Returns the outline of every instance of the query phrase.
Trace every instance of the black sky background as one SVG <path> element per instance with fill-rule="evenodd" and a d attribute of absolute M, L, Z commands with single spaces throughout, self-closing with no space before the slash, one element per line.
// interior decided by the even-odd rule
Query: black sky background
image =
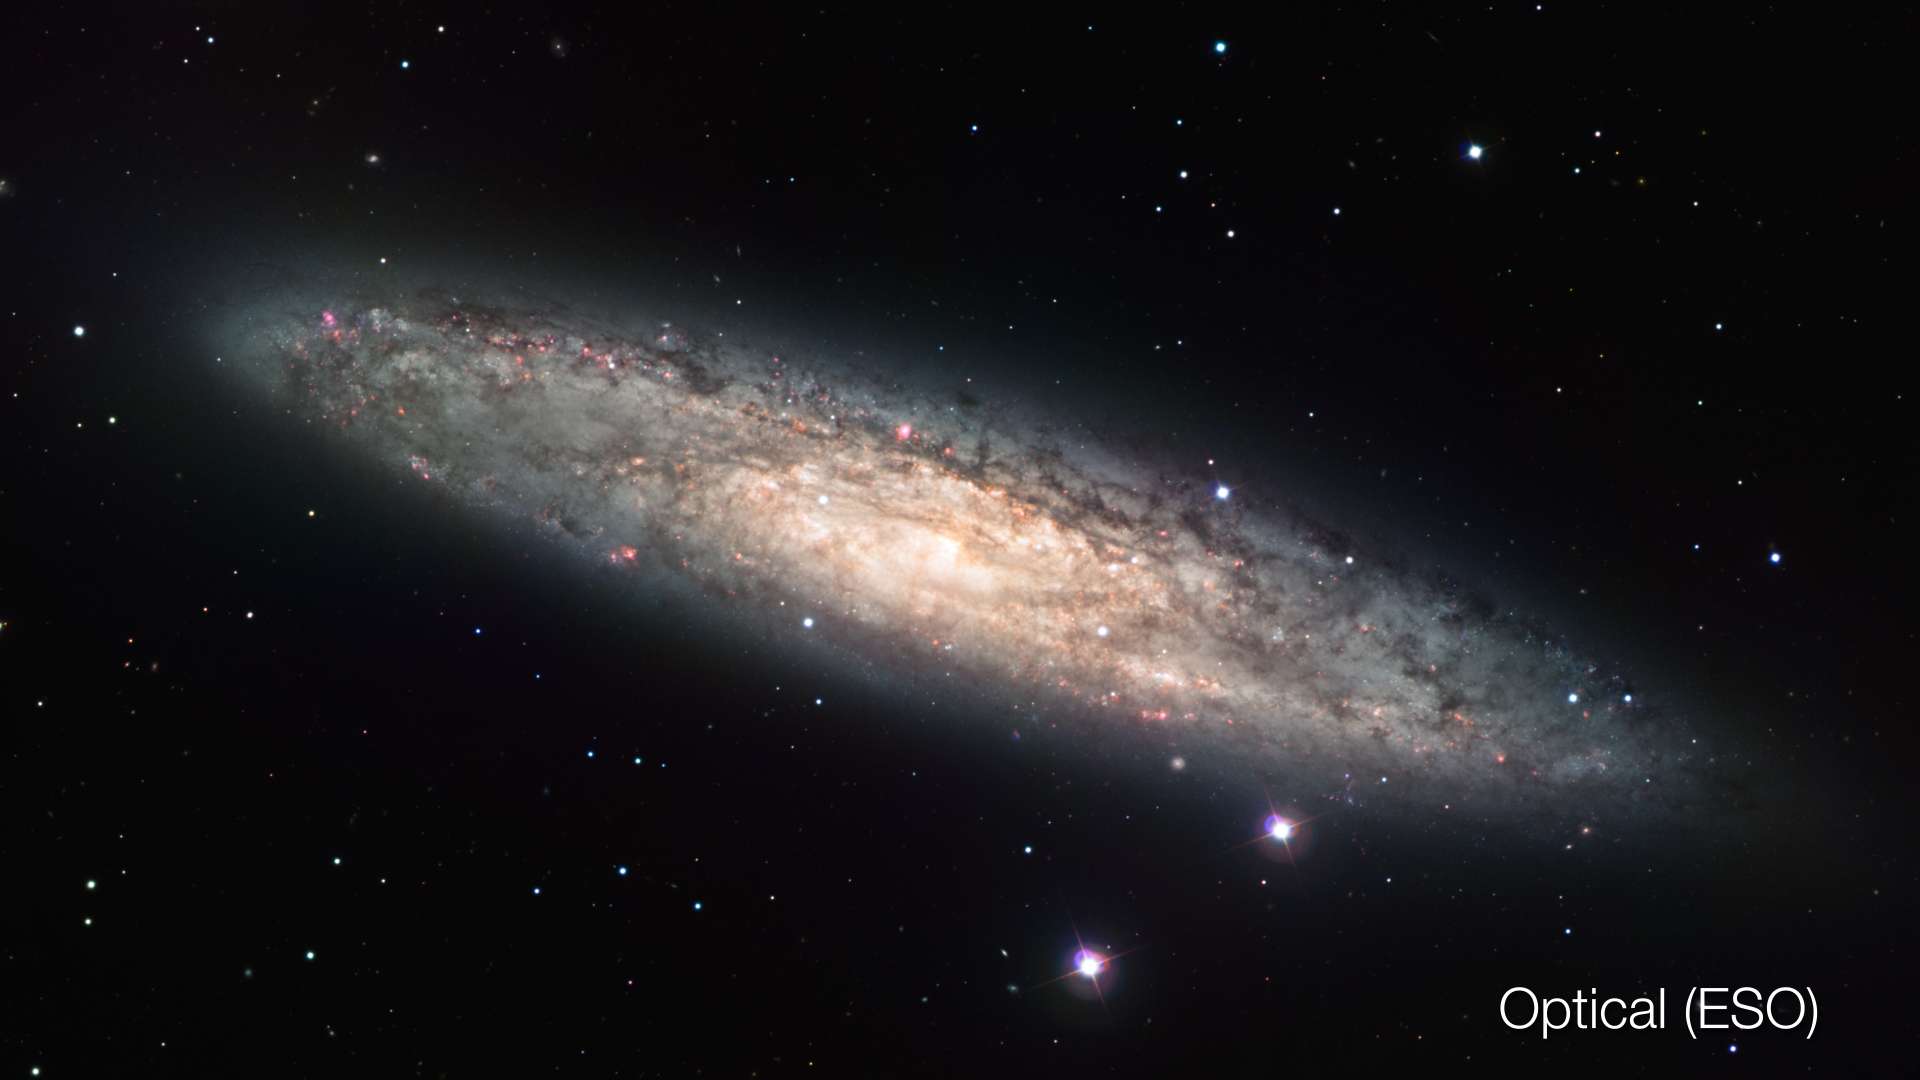
<path fill-rule="evenodd" d="M 244 8 L 209 4 L 98 11 L 52 6 L 0 16 L 13 59 L 0 74 L 0 418 L 0 710 L 8 735 L 5 845 L 16 874 L 5 1067 L 50 1076 L 231 1066 L 290 1076 L 942 1074 L 1271 1075 L 1309 1066 L 1807 1071 L 1912 1060 L 1901 976 L 1910 964 L 1909 403 L 1911 11 L 1838 19 L 1811 12 L 1366 5 L 1298 14 L 1239 8 L 726 7 Z M 1736 796 L 1782 828 L 1778 849 L 1606 829 L 1593 841 L 1358 813 L 1329 819 L 1298 874 L 1243 851 L 1248 811 L 1223 789 L 1126 764 L 1087 737 L 1007 738 L 962 711 L 899 701 L 858 671 L 824 670 L 543 561 L 541 548 L 414 495 L 213 395 L 199 316 L 274 264 L 369 249 L 576 288 L 664 287 L 697 308 L 806 325 L 885 364 L 1052 377 L 1055 414 L 1218 462 L 1265 498 L 1329 507 L 1662 677 L 1773 779 Z M 1531 1035 L 1501 1026 L 1493 1005 L 1507 986 L 1634 996 L 1666 985 L 1674 1022 L 1688 985 L 1795 985 L 1822 995 L 1820 1032 L 1692 1042 L 1683 1031 Z M 1104 1008 L 1049 986 L 1075 930 L 1130 952 Z"/>

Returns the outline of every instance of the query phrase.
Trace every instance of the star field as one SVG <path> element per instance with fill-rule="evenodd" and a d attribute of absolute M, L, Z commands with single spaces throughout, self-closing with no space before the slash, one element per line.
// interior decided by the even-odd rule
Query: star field
<path fill-rule="evenodd" d="M 1495 6 L 1469 12 L 1373 5 L 1333 10 L 615 9 L 10 11 L 0 181 L 0 694 L 16 907 L 6 1059 L 34 1077 L 219 1070 L 291 1075 L 1268 1073 L 1285 1068 L 1701 1068 L 1726 1058 L 1823 1071 L 1900 1061 L 1896 979 L 1907 857 L 1905 350 L 1904 27 L 1873 15 Z M 1684 1030 L 1687 988 L 1792 985 L 1819 996 L 1819 1033 Z M 1517 1031 L 1498 1012 L 1513 986 L 1567 1001 L 1667 999 L 1665 1029 Z"/>

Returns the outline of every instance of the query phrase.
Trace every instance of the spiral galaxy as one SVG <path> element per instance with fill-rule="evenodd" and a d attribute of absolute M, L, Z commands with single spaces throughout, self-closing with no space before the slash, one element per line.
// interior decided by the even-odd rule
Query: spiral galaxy
<path fill-rule="evenodd" d="M 591 315 L 556 301 L 428 287 L 369 296 L 286 291 L 235 311 L 221 361 L 250 396 L 265 391 L 288 416 L 416 483 L 442 489 L 477 516 L 534 528 L 555 540 L 557 554 L 631 577 L 633 588 L 678 595 L 741 635 L 819 650 L 902 692 L 930 687 L 971 704 L 980 724 L 1059 731 L 1149 768 L 1189 768 L 1282 782 L 1294 797 L 1493 818 L 1518 811 L 1613 817 L 1697 801 L 1697 732 L 1637 687 L 1625 668 L 1585 657 L 1541 625 L 1401 551 L 1379 550 L 1272 497 L 1244 497 L 1203 467 L 1070 418 L 994 402 L 964 378 L 893 379 L 871 362 L 759 347 L 744 331 L 704 331 L 669 320 Z"/>

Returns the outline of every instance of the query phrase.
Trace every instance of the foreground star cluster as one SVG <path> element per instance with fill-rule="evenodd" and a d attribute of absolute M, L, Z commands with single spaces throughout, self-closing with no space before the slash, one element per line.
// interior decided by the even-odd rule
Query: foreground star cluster
<path fill-rule="evenodd" d="M 832 358 L 786 354 L 656 321 L 647 330 L 544 302 L 483 300 L 431 289 L 385 299 L 280 298 L 239 322 L 253 366 L 294 415 L 482 511 L 533 522 L 583 557 L 634 575 L 646 589 L 679 590 L 745 631 L 820 646 L 907 686 L 956 687 L 988 716 L 1001 707 L 1133 747 L 1142 761 L 1198 758 L 1353 803 L 1535 808 L 1562 797 L 1616 812 L 1682 799 L 1689 746 L 1619 672 L 1586 660 L 1408 556 L 1381 554 L 1296 513 L 1215 498 L 1215 482 L 1126 438 L 984 400 L 963 381 L 912 386 Z"/>

